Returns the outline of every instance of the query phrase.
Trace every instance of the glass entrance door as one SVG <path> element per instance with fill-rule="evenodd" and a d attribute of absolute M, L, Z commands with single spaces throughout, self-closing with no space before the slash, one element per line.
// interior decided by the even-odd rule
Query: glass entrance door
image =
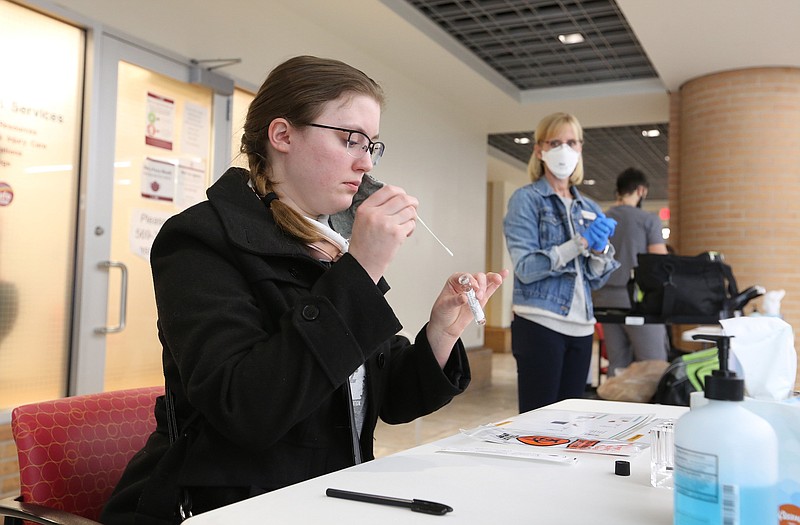
<path fill-rule="evenodd" d="M 161 347 L 157 337 L 156 313 L 148 251 L 160 227 L 167 218 L 204 199 L 216 158 L 228 162 L 228 144 L 212 137 L 230 137 L 230 123 L 225 110 L 229 97 L 216 94 L 208 87 L 190 83 L 190 65 L 149 51 L 115 36 L 103 33 L 96 48 L 99 76 L 92 98 L 93 133 L 90 138 L 87 183 L 81 190 L 86 206 L 80 230 L 84 236 L 79 266 L 78 320 L 73 346 L 79 350 L 72 360 L 71 394 L 162 384 Z"/>
<path fill-rule="evenodd" d="M 116 123 L 110 260 L 108 265 L 109 283 L 105 371 L 105 391 L 162 383 L 161 346 L 157 338 L 155 305 L 149 259 L 150 246 L 161 225 L 170 216 L 204 199 L 210 179 L 210 169 L 213 92 L 208 88 L 187 83 L 127 62 L 119 62 L 118 69 L 117 111 Z"/>

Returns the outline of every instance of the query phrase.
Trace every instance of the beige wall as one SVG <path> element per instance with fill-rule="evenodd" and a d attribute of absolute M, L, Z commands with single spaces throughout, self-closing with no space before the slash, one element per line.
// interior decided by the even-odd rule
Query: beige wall
<path fill-rule="evenodd" d="M 509 182 L 500 181 L 487 183 L 487 200 L 488 204 L 487 223 L 487 266 L 494 268 L 504 268 L 513 272 L 512 262 L 505 243 L 503 228 L 503 222 L 509 198 L 517 186 Z M 511 309 L 513 288 L 510 275 L 507 285 L 498 290 L 490 300 L 487 310 L 487 325 L 495 327 L 509 327 L 512 319 Z"/>

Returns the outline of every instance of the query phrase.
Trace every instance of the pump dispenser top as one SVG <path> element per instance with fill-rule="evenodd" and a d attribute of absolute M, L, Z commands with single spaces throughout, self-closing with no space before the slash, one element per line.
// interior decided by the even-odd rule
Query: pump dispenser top
<path fill-rule="evenodd" d="M 720 335 L 713 335 L 699 334 L 692 337 L 696 340 L 703 340 L 717 343 L 718 353 L 719 369 L 712 371 L 711 375 L 707 376 L 705 380 L 705 398 L 710 399 L 728 401 L 743 401 L 744 397 L 744 379 L 737 377 L 734 371 L 729 370 L 728 366 L 730 350 L 730 339 L 734 336 Z"/>

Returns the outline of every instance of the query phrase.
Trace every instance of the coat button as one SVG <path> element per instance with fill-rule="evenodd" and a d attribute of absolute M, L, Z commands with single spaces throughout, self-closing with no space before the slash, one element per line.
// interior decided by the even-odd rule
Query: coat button
<path fill-rule="evenodd" d="M 307 320 L 311 321 L 316 319 L 319 315 L 319 308 L 315 305 L 305 305 L 302 311 L 302 317 Z"/>
<path fill-rule="evenodd" d="M 377 363 L 379 368 L 383 368 L 385 365 L 386 357 L 384 353 L 380 353 L 377 359 Z"/>

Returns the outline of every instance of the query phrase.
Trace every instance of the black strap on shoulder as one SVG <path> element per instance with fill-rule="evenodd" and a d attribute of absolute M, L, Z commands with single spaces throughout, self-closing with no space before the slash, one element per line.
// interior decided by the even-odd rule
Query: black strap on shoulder
<path fill-rule="evenodd" d="M 179 428 L 177 422 L 177 417 L 174 402 L 174 397 L 168 385 L 165 388 L 165 401 L 167 413 L 168 433 L 171 447 L 176 442 L 179 436 Z M 179 502 L 178 503 L 178 512 L 181 520 L 184 520 L 192 516 L 192 501 L 189 492 L 186 488 L 182 488 Z"/>
<path fill-rule="evenodd" d="M 176 413 L 174 405 L 174 398 L 170 389 L 167 385 L 165 388 L 165 400 L 167 415 L 168 433 L 170 444 L 174 444 L 178 437 L 178 430 Z"/>

